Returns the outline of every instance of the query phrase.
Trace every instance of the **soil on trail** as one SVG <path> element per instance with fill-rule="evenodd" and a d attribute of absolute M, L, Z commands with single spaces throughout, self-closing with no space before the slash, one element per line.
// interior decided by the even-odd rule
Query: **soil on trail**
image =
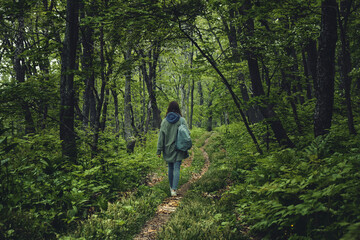
<path fill-rule="evenodd" d="M 176 210 L 182 198 L 186 193 L 189 189 L 192 183 L 193 183 L 203 176 L 203 175 L 208 169 L 210 164 L 208 155 L 204 149 L 208 142 L 209 138 L 205 140 L 205 144 L 200 148 L 204 157 L 205 161 L 204 165 L 200 172 L 201 173 L 193 173 L 191 179 L 186 183 L 182 185 L 180 189 L 178 189 L 176 197 L 170 197 L 166 198 L 163 202 L 158 208 L 155 216 L 146 223 L 140 233 L 134 237 L 134 240 L 152 240 L 156 239 L 157 234 L 170 218 L 172 213 Z M 184 167 L 190 166 L 193 159 L 194 153 L 190 159 L 184 162 Z"/>
<path fill-rule="evenodd" d="M 152 187 L 158 183 L 159 182 L 163 180 L 165 176 L 164 175 L 160 175 L 157 173 L 152 173 L 154 174 L 149 174 L 147 177 L 147 181 L 144 183 L 148 186 Z M 193 158 L 194 158 L 194 152 L 192 152 L 192 154 L 189 158 L 185 159 L 182 163 L 182 168 L 186 168 L 190 166 L 191 166 Z"/>

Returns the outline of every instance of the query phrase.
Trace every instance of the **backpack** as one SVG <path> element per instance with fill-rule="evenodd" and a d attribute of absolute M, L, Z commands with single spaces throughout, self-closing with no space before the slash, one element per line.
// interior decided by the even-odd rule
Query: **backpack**
<path fill-rule="evenodd" d="M 192 146 L 192 141 L 190 135 L 190 133 L 186 126 L 181 119 L 181 122 L 178 128 L 177 132 L 176 145 L 176 149 L 182 151 L 188 151 Z"/>

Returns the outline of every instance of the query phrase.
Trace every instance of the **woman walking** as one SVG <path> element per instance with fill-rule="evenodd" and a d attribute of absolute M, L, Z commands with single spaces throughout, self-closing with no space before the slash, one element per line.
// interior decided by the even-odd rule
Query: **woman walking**
<path fill-rule="evenodd" d="M 168 163 L 168 174 L 170 186 L 170 190 L 171 196 L 176 196 L 176 191 L 178 186 L 180 175 L 180 167 L 183 159 L 187 158 L 189 155 L 187 151 L 180 151 L 176 149 L 176 145 L 177 131 L 180 124 L 184 124 L 188 130 L 188 127 L 186 121 L 182 116 L 180 111 L 179 104 L 175 101 L 169 103 L 166 116 L 163 120 L 161 124 L 158 141 L 157 148 L 157 154 L 160 159 L 162 152 L 164 160 Z"/>

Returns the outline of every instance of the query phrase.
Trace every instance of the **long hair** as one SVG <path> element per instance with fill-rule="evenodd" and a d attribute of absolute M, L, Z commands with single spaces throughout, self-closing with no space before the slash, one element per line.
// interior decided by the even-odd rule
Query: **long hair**
<path fill-rule="evenodd" d="M 168 107 L 166 115 L 171 112 L 177 113 L 181 116 L 182 116 L 181 111 L 179 105 L 176 101 L 171 101 L 173 102 L 170 102 Z"/>

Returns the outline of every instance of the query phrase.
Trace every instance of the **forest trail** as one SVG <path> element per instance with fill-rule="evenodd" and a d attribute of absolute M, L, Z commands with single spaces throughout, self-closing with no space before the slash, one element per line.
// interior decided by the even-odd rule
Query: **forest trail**
<path fill-rule="evenodd" d="M 204 145 L 200 149 L 204 157 L 205 161 L 204 165 L 199 173 L 194 173 L 189 181 L 182 185 L 180 189 L 177 192 L 178 195 L 175 197 L 169 197 L 164 200 L 162 204 L 159 205 L 154 217 L 147 222 L 142 229 L 139 234 L 134 237 L 134 240 L 152 240 L 156 239 L 157 234 L 167 222 L 170 218 L 172 213 L 175 212 L 181 200 L 186 193 L 189 189 L 192 183 L 193 183 L 202 177 L 207 171 L 210 165 L 210 163 L 208 155 L 204 149 L 206 146 L 211 136 L 209 136 L 205 141 Z M 192 153 L 192 157 L 188 161 L 184 162 L 184 167 L 190 166 L 194 156 Z"/>

